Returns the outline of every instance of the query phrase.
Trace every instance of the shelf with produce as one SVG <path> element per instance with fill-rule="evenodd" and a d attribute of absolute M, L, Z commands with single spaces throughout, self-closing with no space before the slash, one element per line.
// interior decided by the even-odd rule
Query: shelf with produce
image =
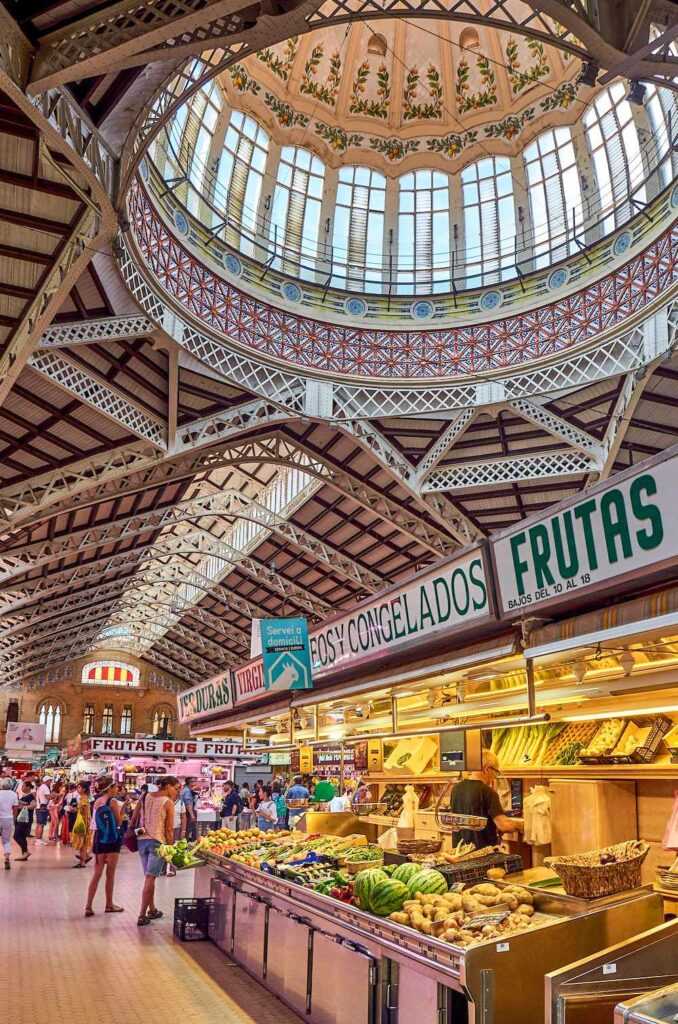
<path fill-rule="evenodd" d="M 667 763 L 608 765 L 598 764 L 556 765 L 533 766 L 529 765 L 501 765 L 501 774 L 509 778 L 540 779 L 546 780 L 555 778 L 590 779 L 644 781 L 673 780 L 678 773 L 678 765 Z"/>

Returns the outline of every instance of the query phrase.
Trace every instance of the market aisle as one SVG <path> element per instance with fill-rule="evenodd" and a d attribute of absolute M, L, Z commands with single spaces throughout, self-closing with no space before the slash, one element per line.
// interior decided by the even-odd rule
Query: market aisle
<path fill-rule="evenodd" d="M 93 1024 L 147 1024 L 154 1021 L 169 1024 L 298 1024 L 299 1019 L 237 967 L 229 964 L 218 949 L 209 942 L 179 943 L 172 939 L 172 913 L 174 896 L 192 895 L 192 872 L 186 872 L 173 879 L 158 880 L 158 904 L 167 917 L 145 928 L 137 928 L 136 922 L 141 873 L 137 857 L 126 852 L 121 855 L 116 886 L 116 901 L 127 909 L 124 914 L 104 915 L 102 888 L 95 903 L 96 917 L 83 918 L 84 897 L 91 870 L 72 870 L 73 856 L 71 848 L 36 847 L 31 840 L 32 858 L 26 863 L 13 863 L 11 872 L 0 871 L 0 962 L 13 966 L 0 972 L 0 1002 L 2 1019 L 17 1024 Z"/>

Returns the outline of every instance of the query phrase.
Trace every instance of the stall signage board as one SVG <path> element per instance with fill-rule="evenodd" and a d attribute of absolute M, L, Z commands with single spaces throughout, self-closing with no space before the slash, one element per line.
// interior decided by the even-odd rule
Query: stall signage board
<path fill-rule="evenodd" d="M 267 691 L 303 690 L 312 688 L 312 676 L 307 621 L 303 618 L 272 618 L 260 620 L 260 625 L 264 686 Z"/>
<path fill-rule="evenodd" d="M 303 746 L 299 748 L 299 772 L 302 774 L 308 774 L 312 773 L 314 764 L 313 748 L 308 746 Z"/>
<path fill-rule="evenodd" d="M 407 585 L 387 593 L 343 616 L 334 619 L 312 630 L 309 635 L 313 681 L 341 669 L 364 664 L 413 643 L 487 619 L 492 613 L 489 600 L 487 579 L 481 549 L 475 549 L 414 579 Z M 258 659 L 234 671 L 234 699 L 236 705 L 241 705 L 269 693 L 265 683 L 262 659 Z"/>
<path fill-rule="evenodd" d="M 156 755 L 164 757 L 230 757 L 242 754 L 242 748 L 239 742 L 231 740 L 171 740 L 148 738 L 133 738 L 91 737 L 83 742 L 83 753 L 87 756 L 108 756 L 121 757 L 139 755 Z"/>
<path fill-rule="evenodd" d="M 177 698 L 178 714 L 180 722 L 196 721 L 232 709 L 233 704 L 229 673 L 224 673 L 178 694 Z"/>
<path fill-rule="evenodd" d="M 8 750 L 17 751 L 41 751 L 45 749 L 46 726 L 41 724 L 21 722 L 7 722 L 5 745 Z"/>
<path fill-rule="evenodd" d="M 585 498 L 565 505 L 549 516 L 509 531 L 492 543 L 501 607 L 506 614 L 539 607 L 547 602 L 577 595 L 630 572 L 640 573 L 643 569 L 678 558 L 678 529 L 675 522 L 678 505 L 678 454 L 617 480 L 611 479 L 604 488 L 594 488 Z"/>

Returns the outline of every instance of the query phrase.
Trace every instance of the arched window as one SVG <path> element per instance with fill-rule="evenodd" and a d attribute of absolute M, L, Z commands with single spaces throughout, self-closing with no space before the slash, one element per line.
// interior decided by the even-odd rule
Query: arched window
<path fill-rule="evenodd" d="M 82 670 L 81 679 L 82 685 L 106 685 L 138 687 L 140 680 L 140 671 L 138 667 L 124 663 L 105 661 L 97 661 L 85 664 Z"/>
<path fill-rule="evenodd" d="M 84 735 L 92 735 L 94 731 L 94 724 L 95 710 L 93 704 L 88 703 L 84 706 L 83 713 L 83 723 L 82 730 Z"/>
<path fill-rule="evenodd" d="M 656 149 L 656 157 L 658 164 L 658 190 L 662 189 L 670 184 L 673 178 L 674 168 L 672 158 L 671 133 L 676 136 L 676 116 L 678 109 L 675 105 L 672 92 L 664 89 L 659 90 L 654 84 L 646 83 L 645 107 L 651 127 Z"/>
<path fill-rule="evenodd" d="M 45 742 L 55 744 L 59 742 L 61 734 L 62 713 L 62 709 L 61 705 L 55 702 L 45 702 L 40 706 L 39 713 L 39 723 L 45 726 Z"/>
<path fill-rule="evenodd" d="M 630 196 L 641 204 L 646 201 L 643 163 L 637 129 L 630 104 L 626 99 L 626 88 L 623 82 L 615 82 L 606 90 L 597 96 L 584 115 L 584 123 L 593 162 L 603 219 L 603 233 L 607 234 L 638 211 L 629 201 Z"/>
<path fill-rule="evenodd" d="M 524 156 L 533 229 L 533 244 L 536 268 L 547 265 L 579 250 L 574 235 L 583 222 L 581 188 L 570 128 L 562 127 L 544 132 L 524 150 Z"/>
<path fill-rule="evenodd" d="M 464 218 L 466 286 L 472 288 L 510 278 L 515 276 L 515 247 L 516 231 L 513 183 L 510 160 L 505 157 L 488 157 L 465 167 L 461 174 Z"/>
<path fill-rule="evenodd" d="M 228 222 L 224 237 L 228 243 L 251 255 L 254 253 L 254 245 L 246 236 L 255 234 L 257 225 L 257 215 L 269 142 L 268 134 L 250 117 L 238 111 L 232 111 L 218 167 L 214 198 L 215 204 L 223 213 Z M 243 229 L 244 235 L 238 230 L 240 225 Z"/>
<path fill-rule="evenodd" d="M 162 705 L 155 709 L 153 717 L 152 730 L 153 735 L 165 738 L 172 735 L 174 727 L 174 713 L 172 709 L 169 705 Z"/>
<path fill-rule="evenodd" d="M 450 206 L 448 177 L 444 173 L 428 170 L 419 170 L 403 175 L 399 180 L 398 213 L 398 290 L 402 293 L 448 290 L 450 278 L 450 232 L 449 228 Z"/>
<path fill-rule="evenodd" d="M 104 706 L 102 718 L 102 735 L 113 735 L 113 706 L 109 704 Z"/>
<path fill-rule="evenodd" d="M 333 227 L 333 286 L 350 290 L 354 285 L 363 287 L 368 291 L 380 291 L 383 260 L 383 251 L 386 181 L 383 175 L 366 167 L 347 166 L 339 169 L 336 202 Z"/>
<path fill-rule="evenodd" d="M 131 706 L 124 706 L 121 716 L 120 729 L 120 736 L 129 736 L 132 732 L 132 710 Z"/>
<path fill-rule="evenodd" d="M 307 150 L 298 147 L 284 146 L 281 151 L 271 213 L 269 234 L 271 241 L 275 243 L 278 253 L 285 252 L 284 261 L 278 257 L 274 262 L 274 266 L 289 271 L 297 270 L 301 277 L 312 278 L 315 273 L 315 264 L 318 258 L 318 240 L 325 169 L 324 164 Z"/>

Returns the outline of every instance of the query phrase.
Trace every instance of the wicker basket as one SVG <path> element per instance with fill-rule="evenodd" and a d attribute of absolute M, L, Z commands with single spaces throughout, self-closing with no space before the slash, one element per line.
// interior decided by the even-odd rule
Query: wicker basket
<path fill-rule="evenodd" d="M 386 802 L 357 802 L 352 804 L 351 811 L 357 816 L 380 815 L 386 815 Z"/>
<path fill-rule="evenodd" d="M 656 880 L 660 887 L 666 890 L 677 891 L 678 893 L 678 871 L 673 871 L 666 867 L 659 866 L 656 870 Z"/>
<path fill-rule="evenodd" d="M 404 839 L 397 842 L 397 847 L 398 853 L 405 856 L 434 854 L 440 851 L 442 844 L 442 839 Z"/>
<path fill-rule="evenodd" d="M 350 874 L 356 874 L 364 870 L 373 868 L 378 869 L 382 869 L 384 864 L 383 856 L 381 859 L 376 859 L 360 861 L 345 861 L 344 864 L 343 869 Z"/>
<path fill-rule="evenodd" d="M 650 848 L 646 842 L 634 840 L 579 855 L 545 858 L 544 865 L 553 869 L 561 879 L 567 894 L 584 899 L 594 899 L 638 888 L 641 884 L 641 868 Z M 600 856 L 605 853 L 613 853 L 618 859 L 612 863 L 600 864 Z"/>

